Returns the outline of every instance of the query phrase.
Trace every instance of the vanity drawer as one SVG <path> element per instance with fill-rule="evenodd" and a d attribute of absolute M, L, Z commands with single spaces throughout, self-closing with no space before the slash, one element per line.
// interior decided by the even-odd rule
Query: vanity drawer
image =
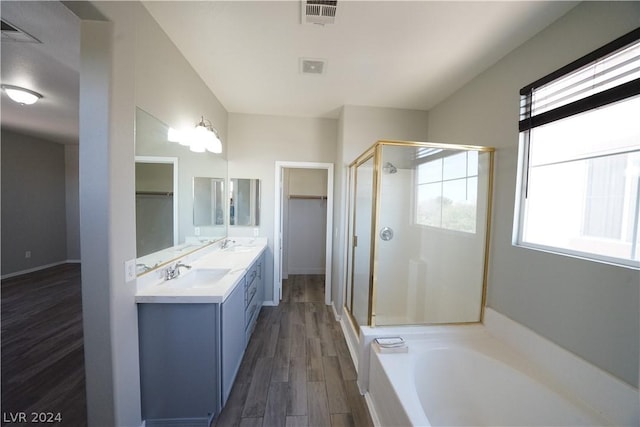
<path fill-rule="evenodd" d="M 253 280 L 247 287 L 246 285 L 245 296 L 245 308 L 248 308 L 251 304 L 254 299 L 256 294 L 258 290 L 257 285 L 257 281 Z"/>
<path fill-rule="evenodd" d="M 264 297 L 263 280 L 262 278 L 263 274 L 262 270 L 264 257 L 262 255 L 247 271 L 245 275 L 245 310 L 244 314 L 245 318 L 245 324 L 244 322 L 246 343 L 248 343 L 257 323 L 257 319 L 263 304 Z"/>
<path fill-rule="evenodd" d="M 254 298 L 250 306 L 246 309 L 245 314 L 245 326 L 246 342 L 248 343 L 252 333 L 257 323 L 257 318 L 261 308 L 261 305 L 257 299 L 258 298 Z"/>
<path fill-rule="evenodd" d="M 261 308 L 256 299 L 254 298 L 251 303 L 249 307 L 246 308 L 245 313 L 245 329 L 247 329 L 252 325 L 250 324 L 254 323 L 260 308 Z"/>
<path fill-rule="evenodd" d="M 253 264 L 248 270 L 245 276 L 245 307 L 248 307 L 252 299 L 255 295 L 257 288 L 257 282 L 256 277 L 258 276 L 258 272 L 257 265 Z"/>

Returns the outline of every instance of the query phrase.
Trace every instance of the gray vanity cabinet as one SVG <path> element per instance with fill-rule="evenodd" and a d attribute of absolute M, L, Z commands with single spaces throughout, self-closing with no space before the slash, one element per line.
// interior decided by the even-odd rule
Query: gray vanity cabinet
<path fill-rule="evenodd" d="M 146 426 L 209 426 L 213 418 L 218 415 L 228 398 L 243 357 L 246 346 L 255 326 L 264 298 L 264 255 L 261 255 L 248 269 L 222 304 L 210 303 L 138 303 L 142 413 Z"/>
<path fill-rule="evenodd" d="M 222 377 L 222 407 L 226 402 L 230 393 L 242 359 L 246 345 L 245 338 L 245 323 L 244 319 L 246 278 L 245 276 L 221 306 L 221 333 Z"/>
<path fill-rule="evenodd" d="M 218 337 L 219 325 L 219 304 L 159 303 L 148 304 L 138 304 L 141 396 L 142 412 L 147 426 L 165 425 L 208 425 L 209 420 L 220 411 L 219 341 Z"/>
<path fill-rule="evenodd" d="M 261 255 L 252 265 L 248 270 L 246 275 L 245 294 L 245 303 L 244 318 L 245 332 L 244 330 L 245 343 L 248 344 L 250 338 L 255 328 L 258 316 L 264 301 L 264 290 L 263 275 L 264 255 Z"/>
<path fill-rule="evenodd" d="M 247 270 L 246 274 L 231 294 L 224 302 L 221 309 L 221 343 L 222 365 L 222 406 L 224 406 L 230 394 L 234 381 L 239 369 L 246 346 L 255 327 L 263 301 L 264 295 L 263 283 L 262 279 L 263 275 L 262 269 L 264 256 L 260 256 Z"/>

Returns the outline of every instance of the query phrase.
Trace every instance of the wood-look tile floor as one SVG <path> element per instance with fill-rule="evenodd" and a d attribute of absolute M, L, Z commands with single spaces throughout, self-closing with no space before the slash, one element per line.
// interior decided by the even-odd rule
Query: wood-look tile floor
<path fill-rule="evenodd" d="M 364 398 L 359 393 L 356 381 L 356 373 L 345 342 L 339 323 L 335 321 L 330 308 L 324 304 L 324 275 L 297 275 L 283 281 L 283 299 L 278 307 L 262 307 L 256 328 L 248 345 L 237 377 L 225 407 L 214 423 L 215 427 L 238 426 L 292 427 L 303 426 L 373 426 Z"/>
<path fill-rule="evenodd" d="M 249 343 L 229 400 L 223 411 L 214 423 L 217 427 L 230 426 L 373 426 L 364 399 L 358 391 L 355 371 L 339 325 L 334 319 L 329 307 L 324 304 L 324 276 L 292 276 L 283 283 L 283 299 L 278 307 L 263 307 L 254 333 Z M 1 311 L 2 412 L 7 414 L 21 412 L 52 412 L 61 414 L 62 422 L 47 425 L 82 427 L 87 425 L 83 348 L 80 265 L 67 264 L 13 278 L 2 280 Z M 6 423 L 3 418 L 2 425 L 19 426 L 23 423 Z"/>
<path fill-rule="evenodd" d="M 5 423 L 5 417 L 25 411 L 28 422 L 32 413 L 59 412 L 62 422 L 47 425 L 82 426 L 87 425 L 85 387 L 80 264 L 65 264 L 1 281 L 1 325 L 2 425 L 32 425 L 32 423 Z"/>

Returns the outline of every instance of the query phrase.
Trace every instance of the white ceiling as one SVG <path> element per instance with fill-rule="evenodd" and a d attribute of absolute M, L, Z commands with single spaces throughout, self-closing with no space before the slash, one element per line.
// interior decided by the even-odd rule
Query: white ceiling
<path fill-rule="evenodd" d="M 1 0 L 0 5 L 0 16 L 5 20 L 36 38 L 43 43 L 14 42 L 2 40 L 1 49 L 1 83 L 24 87 L 42 94 L 43 98 L 34 105 L 20 105 L 10 100 L 3 90 L 1 102 L 1 126 L 62 143 L 77 143 L 78 133 L 80 47 L 79 43 L 80 27 L 78 18 L 59 2 L 15 2 Z"/>
<path fill-rule="evenodd" d="M 229 112 L 314 117 L 336 117 L 342 105 L 359 105 L 428 110 L 575 6 L 578 2 L 538 1 L 487 2 L 475 1 L 359 1 L 339 0 L 335 25 L 324 26 L 300 24 L 300 1 L 145 1 L 144 5 Z M 41 40 L 42 44 L 2 42 L 2 83 L 26 86 L 43 94 L 44 98 L 34 106 L 19 106 L 2 95 L 2 125 L 33 133 L 47 132 L 51 139 L 65 143 L 77 140 L 79 46 L 79 24 L 77 18 L 58 2 L 13 2 L 1 1 L 1 17 Z M 322 75 L 304 75 L 299 72 L 300 57 L 327 60 L 326 72 Z"/>
<path fill-rule="evenodd" d="M 575 3 L 532 1 L 505 2 L 367 1 L 338 1 L 336 24 L 324 26 L 300 24 L 300 1 L 154 2 L 144 2 L 146 7 L 229 112 L 321 117 L 337 117 L 337 111 L 343 104 L 428 110 L 569 10 Z M 299 72 L 299 61 L 302 57 L 326 59 L 327 65 L 325 75 L 304 75 Z"/>

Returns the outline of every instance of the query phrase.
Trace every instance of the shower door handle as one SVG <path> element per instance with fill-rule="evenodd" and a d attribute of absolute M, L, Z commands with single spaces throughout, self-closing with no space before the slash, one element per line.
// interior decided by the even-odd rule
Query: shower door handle
<path fill-rule="evenodd" d="M 389 241 L 393 238 L 394 234 L 392 229 L 389 227 L 385 227 L 381 229 L 379 234 L 380 238 L 384 241 Z"/>

